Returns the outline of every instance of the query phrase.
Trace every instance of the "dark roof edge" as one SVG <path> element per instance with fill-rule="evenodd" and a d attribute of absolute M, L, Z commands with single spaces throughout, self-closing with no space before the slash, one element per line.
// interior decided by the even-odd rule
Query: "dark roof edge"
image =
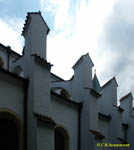
<path fill-rule="evenodd" d="M 90 129 L 89 131 L 93 133 L 95 135 L 95 139 L 98 139 L 103 140 L 105 137 L 103 134 L 97 131 Z"/>
<path fill-rule="evenodd" d="M 119 101 L 122 102 L 122 101 L 130 96 L 132 96 L 132 93 L 130 91 L 129 93 L 122 97 Z"/>
<path fill-rule="evenodd" d="M 56 124 L 55 121 L 50 117 L 37 113 L 33 112 L 33 113 L 38 120 L 41 121 L 42 121 L 47 124 L 52 126 L 53 128 Z"/>
<path fill-rule="evenodd" d="M 106 115 L 102 113 L 98 112 L 98 116 L 101 117 L 102 117 L 107 120 L 111 120 L 112 119 L 111 115 Z"/>
<path fill-rule="evenodd" d="M 119 112 L 123 112 L 124 110 L 121 106 L 113 105 L 113 107 L 116 107 Z"/>
<path fill-rule="evenodd" d="M 119 106 L 118 107 L 118 111 L 123 112 L 125 110 Z"/>
<path fill-rule="evenodd" d="M 48 28 L 47 35 L 49 33 L 50 29 L 44 19 L 41 14 L 41 11 L 37 12 L 28 12 L 25 20 L 24 26 L 22 32 L 21 36 L 22 34 L 24 37 L 25 32 L 27 29 L 28 20 L 30 16 L 30 14 L 36 14 L 40 15 L 43 21 L 47 27 Z"/>
<path fill-rule="evenodd" d="M 94 65 L 89 55 L 89 53 L 85 53 L 87 54 L 81 56 L 76 62 L 73 66 L 72 68 L 74 69 L 74 68 L 78 66 L 81 61 L 82 61 L 84 56 L 88 56 L 93 67 Z"/>
<path fill-rule="evenodd" d="M 31 56 L 34 56 L 36 61 L 41 64 L 45 66 L 49 69 L 52 67 L 50 66 L 54 66 L 48 62 L 46 62 L 48 61 L 42 58 L 36 54 L 32 54 Z"/>
<path fill-rule="evenodd" d="M 0 43 L 0 47 L 4 48 L 5 49 L 10 53 L 12 53 L 21 57 L 22 55 L 19 54 L 13 50 L 8 48 L 8 47 Z"/>
<path fill-rule="evenodd" d="M 82 103 L 78 103 L 69 99 L 68 99 L 63 96 L 58 94 L 51 90 L 51 94 L 52 94 L 60 98 L 66 102 L 74 105 L 80 107 L 82 107 Z"/>
<path fill-rule="evenodd" d="M 87 87 L 83 88 L 89 90 L 92 95 L 96 97 L 98 97 L 102 96 L 102 93 L 99 93 L 95 91 L 95 90 L 91 88 L 85 88 Z"/>
<path fill-rule="evenodd" d="M 122 123 L 122 126 L 125 126 L 127 129 L 129 126 L 129 125 L 125 123 Z"/>
<path fill-rule="evenodd" d="M 25 81 L 28 80 L 15 74 L 4 69 L 0 67 L 0 72 L 2 72 L 11 76 L 22 81 Z"/>
<path fill-rule="evenodd" d="M 51 73 L 51 75 L 59 79 L 60 81 L 61 79 L 60 83 L 61 81 L 65 81 L 65 80 L 58 76 L 53 73 Z"/>
<path fill-rule="evenodd" d="M 118 84 L 115 77 L 114 77 L 111 79 L 102 86 L 101 88 L 106 88 L 104 87 L 110 84 L 112 80 L 116 80 L 115 81 L 118 87 Z"/>

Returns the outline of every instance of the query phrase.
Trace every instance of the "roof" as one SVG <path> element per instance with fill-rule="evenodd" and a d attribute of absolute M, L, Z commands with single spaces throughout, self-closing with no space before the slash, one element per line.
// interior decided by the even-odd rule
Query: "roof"
<path fill-rule="evenodd" d="M 123 126 L 127 128 L 129 127 L 129 125 L 125 123 L 122 123 L 122 127 Z"/>
<path fill-rule="evenodd" d="M 111 79 L 102 86 L 102 88 L 106 87 L 108 85 L 113 81 L 115 81 L 115 82 L 118 87 L 118 84 L 115 77 L 114 77 Z"/>
<path fill-rule="evenodd" d="M 119 106 L 117 107 L 120 112 L 123 112 L 125 110 Z"/>
<path fill-rule="evenodd" d="M 98 79 L 96 73 L 94 75 L 93 82 L 92 80 L 93 84 L 93 89 L 98 93 L 102 92 L 100 91 L 102 90 Z"/>
<path fill-rule="evenodd" d="M 128 142 L 124 139 L 123 138 L 117 137 L 123 144 L 128 144 Z"/>
<path fill-rule="evenodd" d="M 66 102 L 75 106 L 82 107 L 81 105 L 83 104 L 79 103 L 78 103 L 63 96 L 58 94 L 51 90 L 51 94 L 60 98 L 61 100 Z"/>
<path fill-rule="evenodd" d="M 98 139 L 103 140 L 105 137 L 103 134 L 97 131 L 90 129 L 90 131 L 94 134 L 96 139 Z"/>
<path fill-rule="evenodd" d="M 59 81 L 60 79 L 60 82 L 65 80 L 60 77 L 52 73 L 51 72 L 51 76 L 57 78 Z"/>
<path fill-rule="evenodd" d="M 26 79 L 15 74 L 11 72 L 9 72 L 9 71 L 4 69 L 0 67 L 0 72 L 4 73 L 13 77 L 14 78 L 25 82 L 26 80 Z"/>
<path fill-rule="evenodd" d="M 103 94 L 101 92 L 99 93 L 94 90 L 95 89 L 89 88 L 83 88 L 89 90 L 91 94 L 98 98 L 99 97 Z"/>
<path fill-rule="evenodd" d="M 73 66 L 72 68 L 74 69 L 76 67 L 83 61 L 84 57 L 88 57 L 90 62 L 91 62 L 92 66 L 94 66 L 94 65 L 89 55 L 89 53 L 86 54 L 81 56 L 78 60 Z"/>
<path fill-rule="evenodd" d="M 132 93 L 131 92 L 121 98 L 119 101 L 121 102 L 125 99 L 126 99 L 130 96 L 132 96 Z"/>
<path fill-rule="evenodd" d="M 106 115 L 99 112 L 98 115 L 99 118 L 102 119 L 107 120 L 108 121 L 112 119 L 111 115 Z"/>
<path fill-rule="evenodd" d="M 28 27 L 31 19 L 31 16 L 29 15 L 40 15 L 41 18 L 48 29 L 47 33 L 47 35 L 50 30 L 48 26 L 42 16 L 40 11 L 38 12 L 28 12 L 26 18 L 22 32 L 23 37 L 24 35 L 24 34 Z"/>
<path fill-rule="evenodd" d="M 116 109 L 120 112 L 123 112 L 124 110 L 121 106 L 113 105 L 113 107 L 118 108 Z"/>
<path fill-rule="evenodd" d="M 9 46 L 4 46 L 4 45 L 0 43 L 0 47 L 1 47 L 7 51 L 9 53 L 15 54 L 16 55 L 20 57 L 21 57 L 21 55 L 12 50 Z"/>
<path fill-rule="evenodd" d="M 55 126 L 56 125 L 55 121 L 51 118 L 47 116 L 37 113 L 33 112 L 33 113 L 39 121 L 43 121 L 45 123 L 49 125 Z"/>
<path fill-rule="evenodd" d="M 43 65 L 45 65 L 49 70 L 51 68 L 52 64 L 48 63 L 47 61 L 36 54 L 32 54 L 31 56 L 34 56 L 36 61 L 42 64 Z"/>

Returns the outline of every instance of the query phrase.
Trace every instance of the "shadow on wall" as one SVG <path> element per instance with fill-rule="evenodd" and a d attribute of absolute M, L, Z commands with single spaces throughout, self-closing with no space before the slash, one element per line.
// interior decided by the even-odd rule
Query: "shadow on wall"
<path fill-rule="evenodd" d="M 2 57 L 0 55 L 0 67 L 3 68 L 4 68 L 4 62 Z"/>
<path fill-rule="evenodd" d="M 13 71 L 13 73 L 19 76 L 24 77 L 24 73 L 22 67 L 20 66 L 16 66 Z"/>

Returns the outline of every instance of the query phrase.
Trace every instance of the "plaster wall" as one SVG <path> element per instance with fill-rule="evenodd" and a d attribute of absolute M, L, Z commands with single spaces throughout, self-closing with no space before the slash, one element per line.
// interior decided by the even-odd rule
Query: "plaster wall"
<path fill-rule="evenodd" d="M 9 57 L 9 71 L 11 71 L 11 68 L 14 60 L 15 60 L 20 56 L 18 56 L 14 54 L 10 54 Z"/>
<path fill-rule="evenodd" d="M 51 97 L 51 103 L 52 107 L 51 111 L 52 113 L 52 117 L 57 124 L 58 125 L 62 127 L 64 127 L 67 132 L 69 136 L 69 144 L 70 142 L 69 147 L 70 149 L 68 150 L 78 150 L 78 108 L 76 106 L 72 106 L 72 104 L 69 104 L 60 98 L 52 96 Z"/>
<path fill-rule="evenodd" d="M 10 109 L 15 112 L 16 112 L 22 122 L 23 122 L 24 118 L 24 107 L 23 109 L 24 105 L 24 83 L 22 81 L 18 80 L 13 77 L 9 75 L 3 74 L 5 73 L 0 72 L 0 87 L 1 95 L 0 108 L 6 108 Z"/>
<path fill-rule="evenodd" d="M 50 150 L 54 150 L 54 129 L 49 127 L 49 126 L 46 125 L 42 122 L 38 121 L 37 126 L 37 150 L 45 150 L 43 149 Z"/>
<path fill-rule="evenodd" d="M 90 129 L 95 130 L 99 129 L 98 128 L 98 100 L 95 96 L 91 95 L 90 96 L 90 97 L 88 101 L 89 101 L 89 116 L 90 122 L 89 120 L 90 126 L 89 124 Z"/>
<path fill-rule="evenodd" d="M 91 88 L 92 86 L 92 67 L 90 63 L 89 65 L 89 61 L 87 64 L 87 60 L 82 60 L 85 62 L 80 62 L 82 63 L 77 66 L 76 67 L 74 70 L 74 77 L 72 81 L 71 82 L 72 85 L 71 88 L 72 86 L 71 91 L 72 99 L 77 100 L 79 102 L 83 100 L 84 88 Z"/>
<path fill-rule="evenodd" d="M 30 14 L 31 19 L 30 19 L 28 27 L 28 30 L 26 31 L 25 40 L 25 44 L 26 54 L 28 49 L 29 50 L 31 51 L 31 54 L 36 54 L 42 58 L 46 59 L 46 45 L 47 31 L 48 29 L 43 20 L 39 14 Z"/>
<path fill-rule="evenodd" d="M 109 131 L 109 121 L 104 120 L 100 119 L 98 121 L 98 125 L 99 131 L 106 137 L 105 141 L 106 140 L 108 139 Z"/>
<path fill-rule="evenodd" d="M 43 115 L 50 116 L 50 72 L 48 68 L 46 68 L 40 64 L 35 61 L 34 66 L 34 71 L 33 76 L 34 74 L 33 85 L 33 93 L 34 107 L 34 111 L 39 113 Z"/>
<path fill-rule="evenodd" d="M 122 138 L 123 137 L 122 130 L 122 114 L 118 109 L 117 107 L 112 106 L 112 111 L 111 116 L 112 118 L 109 125 L 109 136 L 108 137 L 109 141 L 112 141 L 114 143 L 119 143 L 120 141 L 119 142 L 118 138 Z"/>
<path fill-rule="evenodd" d="M 129 117 L 129 122 L 127 132 L 127 141 L 129 142 L 131 149 L 134 149 L 134 143 L 133 145 L 134 141 L 134 138 L 132 137 L 134 137 L 132 133 L 134 133 L 134 126 L 133 128 L 134 122 L 134 118 L 133 117 Z"/>
<path fill-rule="evenodd" d="M 122 117 L 123 124 L 124 123 L 126 123 L 126 125 L 129 121 L 129 99 L 127 99 L 129 98 L 125 99 L 121 102 L 121 106 L 124 110 Z"/>
<path fill-rule="evenodd" d="M 64 81 L 62 82 L 51 82 L 51 88 L 62 88 L 67 90 L 67 91 L 71 96 L 71 82 L 69 81 Z"/>
<path fill-rule="evenodd" d="M 117 86 L 112 82 L 110 83 L 104 87 L 103 87 L 102 91 L 103 89 L 103 93 L 102 95 L 99 99 L 99 111 L 104 114 L 108 115 L 112 113 L 113 105 L 118 106 L 114 104 L 117 104 Z"/>

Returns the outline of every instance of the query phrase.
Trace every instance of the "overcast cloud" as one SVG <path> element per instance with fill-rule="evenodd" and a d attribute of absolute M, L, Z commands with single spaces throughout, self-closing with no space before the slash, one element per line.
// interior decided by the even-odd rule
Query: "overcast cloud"
<path fill-rule="evenodd" d="M 133 68 L 134 60 L 134 51 L 133 53 L 134 45 L 134 4 L 134 0 L 67 0 L 41 0 L 37 2 L 36 0 L 23 1 L 11 0 L 6 1 L 0 0 L 0 42 L 6 45 L 10 45 L 14 50 L 20 53 L 23 47 L 23 37 L 21 37 L 21 33 L 24 22 L 26 16 L 26 12 L 31 11 L 37 11 L 41 10 L 42 14 L 44 18 L 51 30 L 48 37 L 47 51 L 47 55 L 48 61 L 55 65 L 51 71 L 65 79 L 69 79 L 73 75 L 73 71 L 71 68 L 80 56 L 88 52 L 89 53 L 97 71 L 97 75 L 100 80 L 101 85 L 106 82 L 114 76 L 116 77 L 119 85 L 119 93 L 118 97 L 120 97 L 127 93 L 134 90 L 134 84 L 133 80 L 134 74 Z"/>
<path fill-rule="evenodd" d="M 111 63 L 107 65 L 106 63 L 106 70 L 112 70 L 112 74 L 115 75 L 119 84 L 119 96 L 129 92 L 129 91 L 134 92 L 134 82 L 132 82 L 134 77 L 134 73 L 133 69 L 134 63 L 134 14 L 134 1 L 132 0 L 128 0 L 130 1 L 124 0 L 120 1 L 118 0 L 118 2 L 114 5 L 112 13 L 110 14 L 105 23 L 103 27 L 103 32 L 101 35 L 101 47 L 103 47 L 105 51 L 109 51 L 109 54 L 108 59 L 110 59 Z M 110 55 L 114 56 L 112 59 Z M 104 72 L 101 74 L 103 77 Z"/>

